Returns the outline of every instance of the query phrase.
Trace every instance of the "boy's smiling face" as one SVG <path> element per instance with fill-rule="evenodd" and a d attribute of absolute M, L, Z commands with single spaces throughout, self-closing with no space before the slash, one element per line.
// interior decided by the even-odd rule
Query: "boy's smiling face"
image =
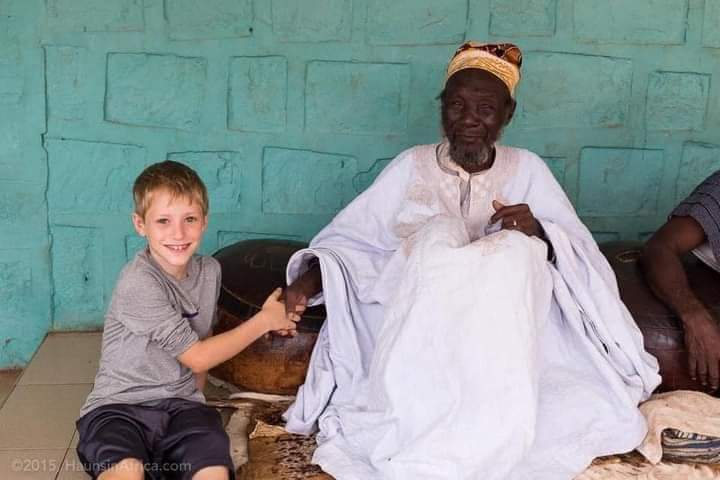
<path fill-rule="evenodd" d="M 199 246 L 204 232 L 207 226 L 207 217 L 203 214 L 202 207 L 189 196 L 174 196 L 168 191 L 164 189 L 151 192 L 151 200 L 143 218 L 134 212 L 132 217 L 133 223 L 138 234 L 147 238 L 149 249 L 154 260 L 169 274 L 178 279 L 186 277 L 188 262 Z"/>

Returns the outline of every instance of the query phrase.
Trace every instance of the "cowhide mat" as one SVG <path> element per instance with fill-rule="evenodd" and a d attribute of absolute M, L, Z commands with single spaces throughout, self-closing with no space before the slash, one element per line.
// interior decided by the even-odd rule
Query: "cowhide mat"
<path fill-rule="evenodd" d="M 207 402 L 219 408 L 226 423 L 226 429 L 231 441 L 231 453 L 237 469 L 237 480 L 334 480 L 317 466 L 310 463 L 315 446 L 315 436 L 307 437 L 288 433 L 284 430 L 281 415 L 292 400 L 269 396 L 250 394 L 242 398 L 209 398 Z M 632 453 L 599 458 L 575 480 L 720 480 L 720 465 L 684 464 L 665 462 L 655 465 L 650 464 L 637 451 Z"/>
<path fill-rule="evenodd" d="M 314 436 L 307 437 L 288 433 L 284 430 L 281 415 L 291 402 L 285 400 L 270 402 L 252 399 L 209 400 L 208 403 L 220 409 L 226 424 L 226 430 L 230 438 L 232 459 L 237 469 L 236 474 L 238 480 L 332 480 L 332 477 L 322 472 L 320 468 L 310 462 L 316 444 Z"/>

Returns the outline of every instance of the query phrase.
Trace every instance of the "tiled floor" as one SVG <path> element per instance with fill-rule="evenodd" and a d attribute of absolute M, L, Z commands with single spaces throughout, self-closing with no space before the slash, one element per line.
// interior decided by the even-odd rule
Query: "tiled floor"
<path fill-rule="evenodd" d="M 83 473 L 74 449 L 76 443 L 74 423 L 80 408 L 92 386 L 99 358 L 101 333 L 54 333 L 47 337 L 24 372 L 0 372 L 0 468 L 0 480 L 89 480 L 88 476 Z"/>
<path fill-rule="evenodd" d="M 80 333 L 52 333 L 48 335 L 24 371 L 0 371 L 0 480 L 89 480 L 89 476 L 84 473 L 76 454 L 77 436 L 74 425 L 80 409 L 92 387 L 98 366 L 102 334 L 98 332 Z M 229 392 L 208 382 L 205 392 L 207 398 L 226 398 Z"/>

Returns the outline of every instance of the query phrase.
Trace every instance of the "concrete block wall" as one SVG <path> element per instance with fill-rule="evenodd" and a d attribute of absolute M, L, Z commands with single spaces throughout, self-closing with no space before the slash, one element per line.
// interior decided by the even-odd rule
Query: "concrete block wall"
<path fill-rule="evenodd" d="M 707 0 L 203 0 L 0 0 L 0 367 L 24 365 L 47 330 L 98 329 L 119 268 L 144 244 L 130 226 L 131 183 L 144 165 L 170 157 L 196 167 L 210 189 L 212 215 L 203 253 L 246 238 L 273 237 L 307 240 L 332 218 L 333 214 L 367 186 L 392 157 L 409 146 L 439 139 L 438 95 L 448 57 L 463 39 L 517 42 L 525 53 L 524 77 L 518 92 L 519 110 L 503 141 L 533 150 L 545 159 L 598 239 L 643 239 L 661 223 L 672 206 L 713 170 L 720 167 L 720 96 L 714 81 L 720 77 L 720 1 Z"/>

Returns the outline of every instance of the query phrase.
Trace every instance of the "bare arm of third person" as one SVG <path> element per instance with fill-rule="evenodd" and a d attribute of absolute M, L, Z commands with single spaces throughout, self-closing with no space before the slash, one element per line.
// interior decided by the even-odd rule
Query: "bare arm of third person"
<path fill-rule="evenodd" d="M 706 237 L 702 227 L 694 218 L 687 216 L 673 216 L 649 239 L 644 248 L 642 264 L 646 278 L 653 292 L 680 317 L 684 328 L 685 342 L 688 353 L 688 369 L 692 379 L 699 378 L 703 385 L 709 384 L 711 389 L 716 390 L 720 385 L 720 327 L 707 308 L 691 290 L 680 258 L 703 243 Z"/>

